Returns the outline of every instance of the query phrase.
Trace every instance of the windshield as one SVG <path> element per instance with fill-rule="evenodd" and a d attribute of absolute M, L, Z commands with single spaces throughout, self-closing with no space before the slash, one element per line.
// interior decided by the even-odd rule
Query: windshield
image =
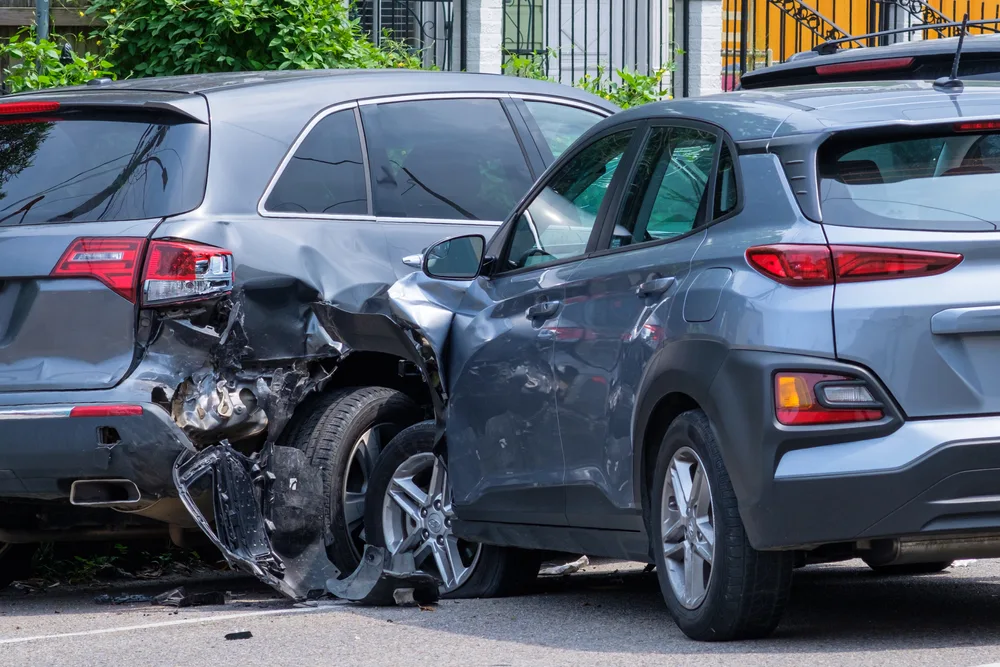
<path fill-rule="evenodd" d="M 819 160 L 821 204 L 825 223 L 836 225 L 951 231 L 993 231 L 1000 220 L 1000 213 L 990 193 L 1000 190 L 1000 134 L 950 134 L 885 141 L 857 141 L 831 140 L 821 148 Z"/>
<path fill-rule="evenodd" d="M 74 114 L 62 118 L 31 118 L 0 121 L 0 226 L 157 218 L 190 211 L 199 205 L 204 195 L 208 155 L 208 127 L 197 123 L 176 123 L 174 119 L 146 114 L 103 114 L 99 116 Z"/>

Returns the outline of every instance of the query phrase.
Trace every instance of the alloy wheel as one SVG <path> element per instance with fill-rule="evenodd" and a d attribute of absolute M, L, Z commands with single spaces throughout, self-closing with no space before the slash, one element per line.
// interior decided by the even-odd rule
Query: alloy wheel
<path fill-rule="evenodd" d="M 687 609 L 695 609 L 704 601 L 710 584 L 715 551 L 715 534 L 711 487 L 703 462 L 697 453 L 689 447 L 682 447 L 672 457 L 668 467 L 661 502 L 661 540 L 669 582 L 679 603 Z"/>
<path fill-rule="evenodd" d="M 395 471 L 383 501 L 383 529 L 386 545 L 392 554 L 412 552 L 417 568 L 436 576 L 443 582 L 443 593 L 453 591 L 466 582 L 474 571 L 481 553 L 481 545 L 459 539 L 452 532 L 453 512 L 447 470 L 439 458 L 430 453 L 421 453 L 407 459 Z"/>
<path fill-rule="evenodd" d="M 365 499 L 370 478 L 381 449 L 398 431 L 398 427 L 388 423 L 375 425 L 362 434 L 354 444 L 348 458 L 347 470 L 341 491 L 341 497 L 346 527 L 351 538 L 350 543 L 351 550 L 356 559 L 360 560 L 366 540 L 364 527 Z"/>

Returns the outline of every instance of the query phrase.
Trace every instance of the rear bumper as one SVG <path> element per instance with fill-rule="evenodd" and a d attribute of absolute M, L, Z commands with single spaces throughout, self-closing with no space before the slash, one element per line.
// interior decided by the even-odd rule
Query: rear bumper
<path fill-rule="evenodd" d="M 148 392 L 145 402 L 135 400 L 141 393 L 118 389 L 108 391 L 65 393 L 58 396 L 59 402 L 40 402 L 39 394 L 29 395 L 33 402 L 18 403 L 27 396 L 0 395 L 0 497 L 13 497 L 51 499 L 68 498 L 72 481 L 82 479 L 128 479 L 134 481 L 144 495 L 157 496 L 176 495 L 172 479 L 173 464 L 181 452 L 194 450 L 190 442 L 162 407 L 148 402 Z M 101 416 L 70 416 L 74 407 L 100 407 L 109 405 L 127 405 L 141 408 L 141 414 Z"/>
<path fill-rule="evenodd" d="M 878 382 L 865 371 L 830 360 L 762 352 L 732 351 L 713 384 L 714 416 L 725 461 L 740 501 L 740 511 L 751 542 L 757 549 L 786 549 L 872 539 L 978 532 L 1000 533 L 1000 417 L 905 420 L 893 406 L 883 422 L 839 428 L 782 426 L 773 418 L 773 372 L 781 369 L 847 371 L 867 380 L 881 392 Z M 719 405 L 737 406 L 722 412 Z"/>

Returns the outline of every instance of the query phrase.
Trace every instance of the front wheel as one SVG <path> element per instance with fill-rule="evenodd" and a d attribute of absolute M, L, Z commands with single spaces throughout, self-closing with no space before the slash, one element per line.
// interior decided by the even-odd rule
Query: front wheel
<path fill-rule="evenodd" d="M 370 478 L 366 504 L 365 522 L 370 543 L 388 549 L 391 553 L 412 552 L 417 568 L 435 576 L 442 582 L 442 596 L 453 598 L 493 597 L 517 593 L 537 576 L 541 560 L 537 552 L 472 543 L 453 535 L 452 522 L 455 517 L 451 500 L 451 490 L 445 465 L 433 452 L 435 429 L 434 422 L 423 422 L 401 431 L 383 450 Z"/>
<path fill-rule="evenodd" d="M 721 456 L 716 438 L 706 415 L 698 409 L 679 415 L 667 430 L 658 453 L 651 488 L 650 504 L 651 528 L 649 532 L 661 590 L 670 613 L 684 633 L 693 639 L 705 641 L 723 641 L 765 637 L 777 627 L 788 598 L 794 561 L 793 552 L 761 552 L 753 549 L 748 540 L 739 513 L 737 499 Z"/>

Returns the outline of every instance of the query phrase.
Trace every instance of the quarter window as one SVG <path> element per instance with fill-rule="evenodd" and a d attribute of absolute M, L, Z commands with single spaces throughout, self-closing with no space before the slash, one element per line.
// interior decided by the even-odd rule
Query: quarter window
<path fill-rule="evenodd" d="M 265 203 L 265 209 L 271 212 L 346 215 L 367 215 L 368 207 L 363 158 L 355 110 L 351 109 L 333 113 L 319 121 L 301 143 L 281 174 Z"/>
<path fill-rule="evenodd" d="M 536 123 L 545 143 L 551 151 L 553 159 L 558 157 L 587 130 L 603 118 L 599 115 L 576 107 L 555 103 L 525 100 L 524 104 Z"/>
<path fill-rule="evenodd" d="M 388 103 L 364 107 L 362 113 L 371 164 L 375 214 L 382 217 L 480 220 L 497 221 L 505 219 L 511 209 L 530 187 L 533 179 L 515 133 L 499 99 L 455 99 Z"/>
<path fill-rule="evenodd" d="M 660 127 L 653 130 L 639 160 L 635 175 L 628 188 L 620 224 L 616 226 L 610 247 L 620 247 L 670 238 L 688 233 L 706 217 L 707 192 L 718 140 L 716 134 L 688 128 Z"/>
<path fill-rule="evenodd" d="M 604 137 L 584 149 L 561 168 L 521 215 L 514 228 L 504 268 L 511 270 L 583 255 L 585 251 L 599 212 L 617 168 L 632 136 L 630 129 Z"/>

